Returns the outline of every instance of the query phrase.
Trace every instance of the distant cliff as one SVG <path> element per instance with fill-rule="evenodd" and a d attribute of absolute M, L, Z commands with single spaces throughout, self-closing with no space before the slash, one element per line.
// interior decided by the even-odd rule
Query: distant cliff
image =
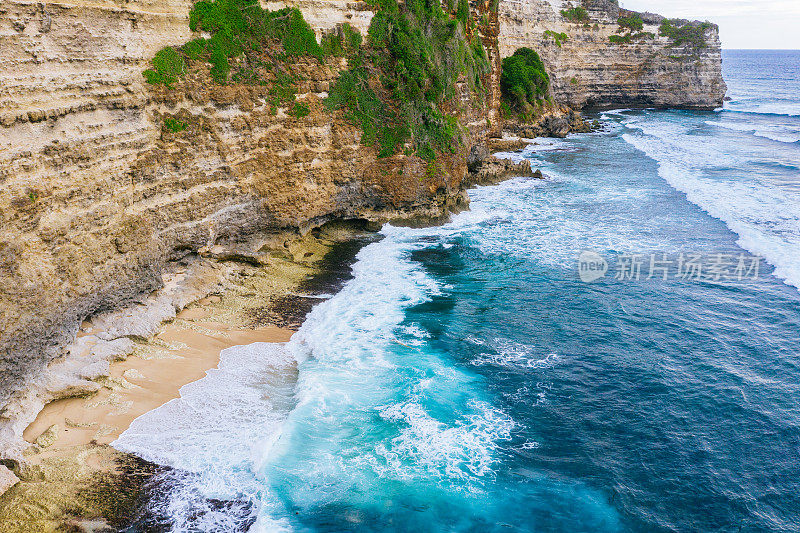
<path fill-rule="evenodd" d="M 717 25 L 684 21 L 672 21 L 677 30 L 662 32 L 664 17 L 647 13 L 638 14 L 620 9 L 616 3 L 609 0 L 586 0 L 582 3 L 557 0 L 500 0 L 499 15 L 500 29 L 499 42 L 501 57 L 510 56 L 518 47 L 529 47 L 539 52 L 547 67 L 551 80 L 551 94 L 556 101 L 576 108 L 626 106 L 669 108 L 713 109 L 721 106 L 726 90 L 721 71 L 721 51 Z M 579 11 L 569 11 L 582 5 L 586 16 Z"/>

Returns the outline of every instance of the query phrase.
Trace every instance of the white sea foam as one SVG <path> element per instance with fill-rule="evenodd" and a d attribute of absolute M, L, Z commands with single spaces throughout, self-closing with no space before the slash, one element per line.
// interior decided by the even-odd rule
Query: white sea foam
<path fill-rule="evenodd" d="M 510 368 L 518 368 L 539 369 L 550 368 L 557 364 L 561 358 L 557 353 L 549 353 L 543 356 L 532 347 L 521 343 L 502 338 L 486 339 L 471 336 L 466 339 L 478 346 L 484 347 L 487 349 L 474 357 L 471 362 L 475 365 L 492 365 Z"/>
<path fill-rule="evenodd" d="M 572 148 L 572 145 L 568 139 L 544 138 L 534 138 L 532 143 L 530 144 L 523 149 L 523 153 L 529 154 L 539 152 L 555 151 L 568 150 Z"/>
<path fill-rule="evenodd" d="M 612 186 L 589 175 L 577 175 L 572 171 L 541 161 L 536 161 L 552 179 L 545 182 L 541 180 L 520 178 L 507 181 L 493 187 L 477 187 L 471 191 L 471 211 L 454 217 L 453 222 L 441 230 L 440 235 L 445 239 L 464 236 L 473 247 L 488 255 L 523 258 L 535 257 L 538 264 L 565 269 L 572 276 L 579 251 L 585 249 L 605 251 L 654 250 L 669 252 L 677 251 L 678 244 L 662 234 L 652 232 L 644 233 L 634 218 L 618 219 L 605 210 L 600 217 L 584 210 L 598 204 L 627 206 L 635 195 L 646 198 L 654 191 L 624 186 Z M 575 183 L 578 179 L 584 186 L 579 201 L 559 191 L 559 183 Z"/>
<path fill-rule="evenodd" d="M 688 199 L 712 216 L 721 220 L 739 236 L 738 244 L 752 253 L 763 257 L 776 268 L 773 274 L 800 289 L 800 199 L 793 191 L 760 180 L 758 176 L 736 174 L 724 179 L 706 174 L 707 168 L 727 162 L 732 167 L 739 163 L 736 155 L 707 141 L 704 137 L 691 135 L 684 125 L 645 118 L 628 122 L 629 126 L 641 132 L 622 135 L 626 141 L 658 162 L 660 175 L 673 187 L 685 193 Z"/>
<path fill-rule="evenodd" d="M 759 130 L 754 133 L 755 135 L 779 142 L 790 143 L 790 144 L 800 142 L 800 134 L 788 133 L 774 133 L 767 131 L 763 131 Z"/>
<path fill-rule="evenodd" d="M 627 108 L 622 108 L 620 109 L 616 109 L 606 110 L 605 112 L 606 114 L 617 115 L 624 115 L 627 113 L 632 111 L 631 109 Z"/>
<path fill-rule="evenodd" d="M 706 121 L 706 124 L 731 130 L 740 132 L 751 133 L 756 136 L 784 143 L 790 144 L 800 142 L 800 132 L 790 127 L 778 125 L 764 125 L 760 126 L 751 124 L 715 121 Z"/>
<path fill-rule="evenodd" d="M 499 443 L 510 439 L 515 424 L 508 415 L 484 402 L 472 401 L 467 405 L 474 414 L 449 425 L 431 416 L 418 401 L 411 400 L 406 402 L 389 404 L 380 410 L 380 417 L 401 427 L 400 434 L 389 441 L 378 444 L 377 453 L 383 461 L 373 461 L 373 468 L 382 473 L 390 472 L 393 478 L 406 480 L 447 478 L 451 480 L 467 480 L 471 476 L 481 477 L 493 472 L 491 468 L 495 461 L 494 453 Z"/>
<path fill-rule="evenodd" d="M 218 368 L 208 371 L 206 377 L 181 387 L 179 397 L 137 418 L 131 425 L 112 445 L 118 450 L 133 453 L 149 461 L 179 469 L 173 476 L 175 489 L 159 510 L 175 519 L 174 531 L 200 530 L 220 532 L 232 530 L 232 510 L 222 511 L 207 503 L 211 499 L 237 501 L 234 505 L 250 507 L 241 513 L 256 513 L 265 502 L 262 482 L 254 473 L 252 451 L 277 432 L 293 402 L 290 377 L 295 367 L 294 359 L 283 343 L 257 343 L 223 350 Z"/>
<path fill-rule="evenodd" d="M 796 102 L 764 103 L 743 101 L 728 104 L 722 109 L 726 112 L 781 116 L 796 117 L 800 116 L 800 105 Z"/>
<path fill-rule="evenodd" d="M 462 379 L 448 367 L 431 358 L 415 357 L 406 361 L 391 352 L 399 347 L 416 349 L 429 334 L 415 324 L 403 325 L 406 309 L 441 293 L 442 288 L 415 263 L 408 259 L 409 252 L 431 245 L 422 243 L 420 237 L 452 234 L 471 224 L 476 217 L 474 213 L 442 228 L 417 229 L 384 227 L 384 241 L 369 245 L 360 251 L 353 269 L 353 277 L 336 296 L 314 308 L 299 331 L 289 343 L 289 348 L 302 363 L 296 392 L 300 405 L 293 412 L 287 425 L 314 423 L 316 418 L 347 417 L 350 413 L 373 409 L 385 414 L 412 404 L 407 397 L 395 398 L 398 388 L 407 388 L 416 380 L 404 381 L 397 371 L 397 365 L 401 363 L 414 367 L 420 365 L 426 373 L 439 374 L 442 380 Z M 428 428 L 436 427 L 445 443 L 447 434 L 457 428 L 462 432 L 466 431 L 464 421 L 455 420 L 452 427 L 449 422 L 439 421 Z M 431 414 L 420 414 L 405 421 L 409 424 L 408 431 L 415 431 L 413 422 L 420 422 Z M 428 459 L 436 463 L 435 454 L 445 452 L 427 449 L 432 455 Z M 369 445 L 356 451 L 370 456 Z M 276 458 L 269 450 L 264 463 Z M 328 450 L 335 454 L 342 450 Z"/>

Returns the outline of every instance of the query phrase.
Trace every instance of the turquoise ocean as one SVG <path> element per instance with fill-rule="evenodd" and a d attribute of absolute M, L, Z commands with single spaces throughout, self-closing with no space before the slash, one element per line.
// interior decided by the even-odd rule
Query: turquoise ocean
<path fill-rule="evenodd" d="M 386 227 L 357 253 L 349 281 L 314 307 L 299 331 L 288 344 L 257 344 L 224 350 L 219 368 L 181 390 L 181 397 L 137 419 L 113 446 L 168 467 L 144 517 L 130 531 L 294 531 L 535 532 L 800 531 L 800 52 L 725 51 L 724 72 L 731 99 L 717 112 L 614 110 L 596 113 L 604 130 L 560 140 L 544 139 L 508 157 L 528 160 L 549 179 L 520 178 L 470 190 L 471 208 L 439 228 Z M 588 284 L 578 275 L 581 252 L 608 268 L 604 275 Z"/>

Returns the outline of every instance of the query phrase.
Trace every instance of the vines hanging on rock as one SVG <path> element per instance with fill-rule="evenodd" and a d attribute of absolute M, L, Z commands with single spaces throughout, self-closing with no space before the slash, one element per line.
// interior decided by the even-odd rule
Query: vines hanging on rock
<path fill-rule="evenodd" d="M 379 0 L 377 12 L 371 21 L 366 44 L 349 56 L 349 69 L 341 74 L 327 101 L 327 108 L 344 110 L 348 119 L 362 127 L 364 144 L 377 146 L 381 157 L 390 156 L 402 150 L 409 154 L 414 152 L 428 161 L 434 160 L 437 152 L 454 152 L 461 141 L 461 131 L 456 117 L 444 110 L 457 99 L 457 83 L 463 79 L 474 94 L 482 94 L 481 77 L 490 70 L 487 56 L 473 23 L 467 1 L 460 0 L 446 12 L 438 0 L 410 0 L 402 4 L 395 0 Z"/>

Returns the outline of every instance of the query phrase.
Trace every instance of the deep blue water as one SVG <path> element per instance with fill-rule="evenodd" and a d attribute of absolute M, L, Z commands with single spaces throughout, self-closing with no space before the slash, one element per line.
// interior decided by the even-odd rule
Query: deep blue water
<path fill-rule="evenodd" d="M 548 176 L 548 180 L 516 179 L 471 191 L 472 209 L 437 229 L 384 228 L 382 239 L 363 248 L 342 291 L 314 308 L 298 334 L 286 345 L 253 345 L 224 351 L 220 369 L 182 390 L 182 398 L 138 419 L 115 446 L 178 469 L 174 489 L 158 511 L 173 517 L 176 530 L 229 531 L 249 526 L 253 531 L 705 531 L 800 531 L 800 83 L 800 52 L 730 52 L 723 56 L 732 100 L 719 112 L 614 111 L 601 116 L 606 131 L 559 140 L 540 140 L 520 154 Z M 578 275 L 578 256 L 588 249 L 608 261 L 607 275 L 587 284 Z M 670 261 L 669 268 L 649 277 L 651 258 Z M 681 257 L 702 265 L 701 276 L 678 265 Z M 641 259 L 639 280 L 626 267 Z M 753 270 L 735 275 L 740 262 Z"/>

